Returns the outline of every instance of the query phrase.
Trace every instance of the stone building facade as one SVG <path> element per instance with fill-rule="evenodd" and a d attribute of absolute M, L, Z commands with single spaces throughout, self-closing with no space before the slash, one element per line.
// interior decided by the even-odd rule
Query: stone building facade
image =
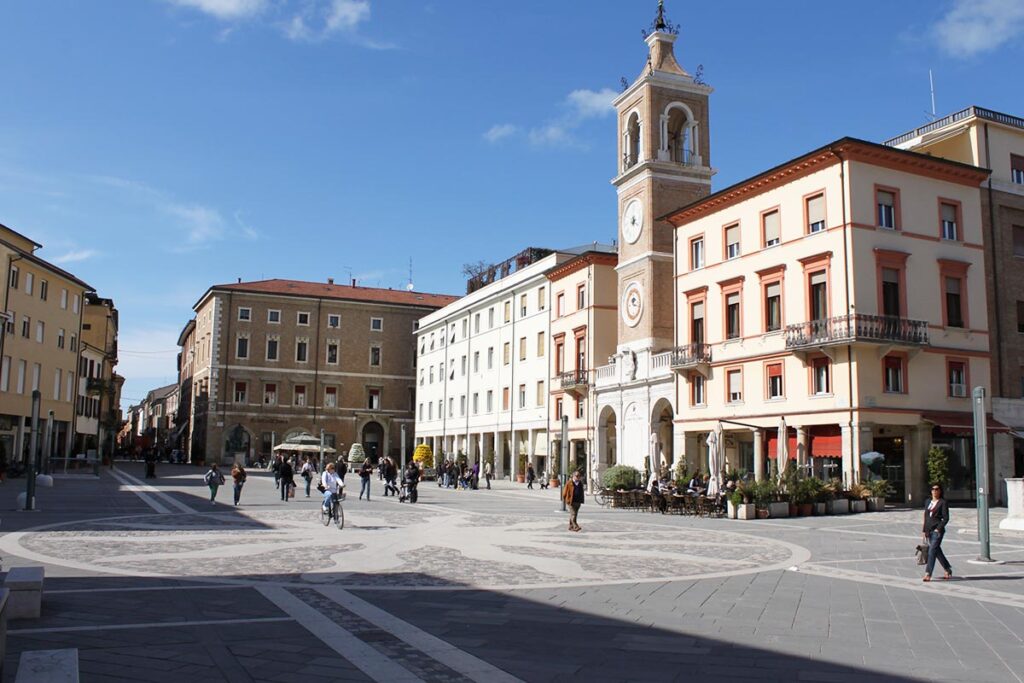
<path fill-rule="evenodd" d="M 278 279 L 213 286 L 195 303 L 195 318 L 182 330 L 179 369 L 180 405 L 177 437 L 192 460 L 214 460 L 226 463 L 270 456 L 273 445 L 298 432 L 324 433 L 326 444 L 342 450 L 359 441 L 373 458 L 410 452 L 413 442 L 416 358 L 413 337 L 419 319 L 454 300 L 451 296 L 344 285 Z"/>

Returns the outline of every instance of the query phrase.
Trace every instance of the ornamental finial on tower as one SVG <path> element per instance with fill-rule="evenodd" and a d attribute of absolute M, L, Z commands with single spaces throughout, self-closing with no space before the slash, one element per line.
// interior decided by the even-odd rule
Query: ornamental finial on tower
<path fill-rule="evenodd" d="M 660 32 L 675 35 L 679 34 L 679 26 L 672 23 L 665 17 L 664 0 L 659 0 L 657 15 L 648 30 L 642 32 L 645 38 L 651 33 L 655 33 Z"/>
<path fill-rule="evenodd" d="M 654 26 L 655 30 L 662 30 L 667 28 L 664 13 L 664 4 L 663 0 L 659 0 L 658 13 L 655 22 Z"/>

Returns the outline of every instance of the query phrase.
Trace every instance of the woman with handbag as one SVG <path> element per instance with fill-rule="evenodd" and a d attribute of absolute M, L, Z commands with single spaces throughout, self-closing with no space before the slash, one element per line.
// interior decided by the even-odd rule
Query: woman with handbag
<path fill-rule="evenodd" d="M 235 463 L 231 471 L 231 475 L 233 479 L 234 487 L 233 491 L 234 495 L 234 505 L 238 506 L 242 489 L 247 479 L 247 474 L 243 466 L 239 463 Z"/>
<path fill-rule="evenodd" d="M 293 465 L 291 459 L 283 460 L 279 471 L 280 477 L 280 482 L 281 500 L 287 502 L 290 496 L 293 495 L 293 491 L 295 486 Z"/>
<path fill-rule="evenodd" d="M 923 582 L 930 582 L 936 560 L 940 563 L 945 571 L 944 580 L 952 579 L 952 568 L 941 548 L 941 544 L 949 518 L 948 504 L 943 497 L 943 490 L 941 484 L 934 484 L 931 489 L 931 498 L 925 510 L 922 534 L 928 545 L 926 572 L 923 578 Z"/>

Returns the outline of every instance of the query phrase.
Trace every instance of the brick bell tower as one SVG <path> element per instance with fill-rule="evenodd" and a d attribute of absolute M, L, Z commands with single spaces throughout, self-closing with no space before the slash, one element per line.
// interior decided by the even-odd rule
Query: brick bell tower
<path fill-rule="evenodd" d="M 617 112 L 618 132 L 617 176 L 611 181 L 617 190 L 619 215 L 618 320 L 618 352 L 649 350 L 652 354 L 669 348 L 674 344 L 673 275 L 673 226 L 656 218 L 709 194 L 711 186 L 708 101 L 712 88 L 682 69 L 673 52 L 679 29 L 666 20 L 663 2 L 659 2 L 658 13 L 645 40 L 650 52 L 642 74 L 613 101 Z"/>

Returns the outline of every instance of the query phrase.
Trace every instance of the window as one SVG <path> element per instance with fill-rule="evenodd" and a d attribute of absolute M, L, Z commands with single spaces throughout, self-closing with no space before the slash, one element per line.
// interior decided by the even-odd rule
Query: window
<path fill-rule="evenodd" d="M 450 397 L 449 400 L 448 413 L 448 417 L 454 417 L 454 397 Z"/>
<path fill-rule="evenodd" d="M 585 400 L 576 400 L 575 404 L 576 408 L 576 418 L 581 419 L 585 417 Z"/>
<path fill-rule="evenodd" d="M 428 420 L 432 420 L 433 418 L 433 402 L 429 402 L 427 406 L 428 410 Z"/>
<path fill-rule="evenodd" d="M 4 324 L 5 333 L 9 335 L 14 335 L 15 322 L 17 317 L 13 311 L 10 311 L 8 316 Z"/>
<path fill-rule="evenodd" d="M 21 336 L 26 339 L 30 338 L 31 330 L 31 319 L 27 316 L 23 316 L 22 321 L 22 325 Z"/>
<path fill-rule="evenodd" d="M 328 322 L 327 324 L 328 328 L 335 328 L 335 329 L 340 327 L 340 314 L 328 314 Z"/>
<path fill-rule="evenodd" d="M 370 330 L 374 332 L 381 332 L 383 329 L 383 318 L 377 317 L 370 317 Z"/>
<path fill-rule="evenodd" d="M 40 299 L 44 301 L 48 300 L 48 281 L 44 280 L 40 280 Z"/>
<path fill-rule="evenodd" d="M 905 393 L 904 370 L 904 362 L 902 357 L 891 355 L 883 358 L 883 388 L 885 393 Z"/>
<path fill-rule="evenodd" d="M 368 388 L 367 393 L 367 408 L 370 410 L 379 410 L 381 406 L 381 390 L 378 388 Z M 439 418 L 441 413 L 440 406 L 439 408 Z"/>
<path fill-rule="evenodd" d="M 968 382 L 967 377 L 967 365 L 965 361 L 947 361 L 948 391 L 948 396 L 956 398 L 966 398 L 968 394 L 967 389 Z"/>
<path fill-rule="evenodd" d="M 488 390 L 486 393 L 486 409 L 487 413 L 493 412 L 493 390 Z"/>
<path fill-rule="evenodd" d="M 1011 179 L 1014 184 L 1024 184 L 1024 156 L 1020 156 L 1011 154 Z"/>
<path fill-rule="evenodd" d="M 462 336 L 464 339 L 468 337 L 468 318 L 466 318 L 461 321 L 462 331 Z"/>
<path fill-rule="evenodd" d="M 563 413 L 563 399 L 560 398 L 556 400 L 555 407 L 555 420 L 561 420 Z"/>
<path fill-rule="evenodd" d="M 430 366 L 429 371 L 429 383 L 433 385 L 434 379 L 434 366 Z"/>
<path fill-rule="evenodd" d="M 691 397 L 691 405 L 698 406 L 705 405 L 706 401 L 705 396 L 705 380 L 704 376 L 698 373 L 694 373 L 690 375 Z"/>
<path fill-rule="evenodd" d="M 450 343 L 454 343 L 456 340 L 456 328 L 454 324 L 450 327 L 450 337 L 449 339 Z"/>
<path fill-rule="evenodd" d="M 519 341 L 519 357 L 520 361 L 525 361 L 527 356 L 527 337 L 521 337 Z"/>
<path fill-rule="evenodd" d="M 40 343 L 44 343 L 45 323 L 42 321 L 36 321 L 36 331 L 35 338 L 36 342 Z"/>
<path fill-rule="evenodd" d="M 964 319 L 962 307 L 962 279 L 955 277 L 945 277 L 945 299 L 947 320 L 946 321 L 948 327 L 953 327 L 964 328 Z"/>
<path fill-rule="evenodd" d="M 762 223 L 763 245 L 769 247 L 779 244 L 780 240 L 780 215 L 778 210 L 773 210 L 762 215 Z"/>
<path fill-rule="evenodd" d="M 60 307 L 65 310 L 67 309 L 68 293 L 67 289 L 62 288 L 61 292 L 60 303 Z"/>
<path fill-rule="evenodd" d="M 379 367 L 381 364 L 381 347 L 377 346 L 370 347 L 370 359 L 369 364 L 373 367 Z"/>
<path fill-rule="evenodd" d="M 536 395 L 535 399 L 537 407 L 541 407 L 545 405 L 545 388 L 544 381 L 538 381 L 536 384 Z"/>
<path fill-rule="evenodd" d="M 310 314 L 307 312 L 297 312 L 297 316 L 296 321 L 297 325 L 304 326 L 308 326 L 310 323 Z"/>
<path fill-rule="evenodd" d="M 467 372 L 468 362 L 468 358 L 466 355 L 462 355 L 460 369 L 461 367 L 461 376 L 465 376 Z"/>
<path fill-rule="evenodd" d="M 537 310 L 542 311 L 546 309 L 546 287 L 539 287 L 537 291 Z"/>
<path fill-rule="evenodd" d="M 585 285 L 579 285 L 577 288 L 577 310 L 582 310 L 586 308 L 586 290 Z"/>
<path fill-rule="evenodd" d="M 473 372 L 475 373 L 479 372 L 479 364 L 480 354 L 478 350 L 473 353 Z"/>
<path fill-rule="evenodd" d="M 487 369 L 493 369 L 494 355 L 494 347 L 489 347 L 487 352 L 488 356 L 487 361 Z"/>
<path fill-rule="evenodd" d="M 8 356 L 3 356 L 2 360 L 2 364 L 0 364 L 0 391 L 9 392 L 10 378 L 10 372 L 11 358 Z"/>
<path fill-rule="evenodd" d="M 704 343 L 705 334 L 704 333 L 705 324 L 704 311 L 705 305 L 704 301 L 699 301 L 691 304 L 691 315 L 690 338 L 691 343 L 698 344 Z"/>
<path fill-rule="evenodd" d="M 505 411 L 509 410 L 509 403 L 510 395 L 509 387 L 504 387 L 502 390 L 502 410 Z"/>
<path fill-rule="evenodd" d="M 876 189 L 877 221 L 876 226 L 887 229 L 897 229 L 896 208 L 897 195 L 894 190 L 884 189 Z"/>
<path fill-rule="evenodd" d="M 537 342 L 536 353 L 537 357 L 542 357 L 545 355 L 546 339 L 544 332 L 537 332 Z"/>
<path fill-rule="evenodd" d="M 740 292 L 733 292 L 726 295 L 726 339 L 735 339 L 740 337 Z"/>
<path fill-rule="evenodd" d="M 329 386 L 325 387 L 324 406 L 328 408 L 333 408 L 337 407 L 337 387 Z M 422 417 L 422 403 L 420 407 L 421 419 Z"/>
<path fill-rule="evenodd" d="M 960 207 L 959 203 L 944 202 L 940 202 L 940 234 L 942 239 L 946 240 L 955 241 L 959 240 L 959 219 Z"/>
<path fill-rule="evenodd" d="M 564 300 L 564 293 L 559 292 L 556 298 L 556 317 L 560 317 L 564 315 L 565 311 Z"/>
<path fill-rule="evenodd" d="M 737 258 L 740 254 L 740 229 L 738 224 L 725 228 L 725 258 L 730 259 Z"/>
<path fill-rule="evenodd" d="M 296 338 L 296 350 L 295 359 L 297 363 L 306 363 L 308 360 L 308 339 L 304 338 Z"/>
<path fill-rule="evenodd" d="M 77 314 L 79 311 L 80 301 L 80 297 L 78 294 L 74 294 L 72 301 L 72 311 Z"/>
<path fill-rule="evenodd" d="M 480 333 L 480 314 L 476 313 L 474 316 L 474 333 Z"/>
<path fill-rule="evenodd" d="M 778 281 L 764 284 L 765 308 L 765 328 L 766 332 L 776 331 L 781 329 L 782 318 L 781 309 L 781 292 L 782 284 Z"/>
<path fill-rule="evenodd" d="M 526 385 L 524 384 L 519 385 L 518 398 L 518 404 L 520 409 L 526 408 Z"/>
<path fill-rule="evenodd" d="M 805 204 L 806 221 L 808 233 L 814 233 L 823 232 L 826 227 L 824 194 L 817 194 L 806 199 Z"/>
<path fill-rule="evenodd" d="M 490 307 L 488 311 L 488 329 L 493 329 L 495 324 L 494 319 L 494 307 Z"/>
<path fill-rule="evenodd" d="M 704 243 L 703 236 L 694 238 L 690 240 L 690 270 L 696 270 L 704 267 Z"/>
<path fill-rule="evenodd" d="M 25 381 L 27 365 L 25 360 L 18 360 L 18 370 L 16 384 L 16 389 L 18 394 L 23 394 L 25 387 Z"/>
<path fill-rule="evenodd" d="M 1013 255 L 1016 257 L 1020 257 L 1024 258 L 1024 226 L 1013 225 Z"/>
<path fill-rule="evenodd" d="M 9 285 L 11 289 L 17 289 L 19 284 L 19 271 L 18 267 L 11 265 L 10 268 L 10 272 Z"/>
<path fill-rule="evenodd" d="M 509 365 L 511 359 L 510 342 L 505 342 L 503 346 L 503 365 Z"/>
<path fill-rule="evenodd" d="M 812 381 L 812 390 L 814 395 L 827 395 L 831 393 L 830 372 L 830 360 L 826 357 L 814 358 L 811 363 Z"/>
<path fill-rule="evenodd" d="M 247 322 L 251 321 L 251 308 L 247 307 L 238 307 L 238 320 L 241 321 Z"/>
<path fill-rule="evenodd" d="M 267 322 L 271 324 L 280 324 L 281 316 L 281 310 L 267 310 Z"/>
<path fill-rule="evenodd" d="M 268 337 L 266 345 L 266 360 L 271 361 L 278 361 L 278 338 L 274 337 Z"/>
<path fill-rule="evenodd" d="M 249 355 L 249 340 L 248 335 L 243 335 L 239 334 L 237 338 L 236 343 L 236 359 L 248 359 Z"/>
<path fill-rule="evenodd" d="M 576 349 L 576 363 L 575 368 L 576 372 L 585 371 L 587 367 L 586 360 L 586 337 L 577 337 L 575 341 Z"/>
<path fill-rule="evenodd" d="M 54 376 L 53 393 L 53 400 L 59 400 L 60 396 L 61 379 L 62 373 L 61 369 L 56 369 Z"/>
<path fill-rule="evenodd" d="M 465 416 L 466 412 L 466 396 L 463 394 L 460 398 L 460 416 Z"/>
<path fill-rule="evenodd" d="M 339 345 L 337 341 L 333 340 L 328 340 L 326 348 L 326 363 L 329 364 L 334 365 L 338 363 L 338 359 Z M 422 369 L 421 371 L 421 384 L 422 382 Z"/>
<path fill-rule="evenodd" d="M 72 352 L 77 352 L 78 346 L 77 335 L 71 333 L 70 338 L 69 350 Z"/>
<path fill-rule="evenodd" d="M 733 369 L 726 372 L 727 380 L 727 402 L 732 403 L 742 402 L 742 369 Z"/>
<path fill-rule="evenodd" d="M 247 386 L 246 382 L 235 382 L 234 395 L 234 402 L 242 404 L 246 403 L 247 399 Z"/>
<path fill-rule="evenodd" d="M 894 268 L 883 267 L 881 271 L 882 275 L 882 314 L 886 316 L 900 317 L 902 313 L 901 306 L 900 281 L 900 271 Z"/>
<path fill-rule="evenodd" d="M 527 295 L 523 293 L 520 297 L 520 317 L 525 317 L 527 314 Z"/>
<path fill-rule="evenodd" d="M 503 308 L 504 312 L 503 319 L 504 323 L 509 323 L 511 320 L 511 300 L 504 302 Z"/>
<path fill-rule="evenodd" d="M 1024 301 L 1017 301 L 1017 327 L 1019 333 L 1024 333 Z"/>
<path fill-rule="evenodd" d="M 828 313 L 826 271 L 823 270 L 810 273 L 809 279 L 810 320 L 814 321 L 826 320 Z"/>
<path fill-rule="evenodd" d="M 472 411 L 474 415 L 479 414 L 479 393 L 474 393 L 472 396 Z M 490 412 L 490 407 L 488 404 L 488 412 Z"/>
<path fill-rule="evenodd" d="M 769 400 L 774 399 L 779 399 L 784 397 L 783 379 L 783 363 L 774 363 L 768 365 L 766 369 L 767 375 L 767 397 Z"/>
<path fill-rule="evenodd" d="M 555 372 L 559 373 L 563 372 L 565 367 L 564 356 L 564 343 L 561 341 L 556 341 L 555 346 Z"/>
<path fill-rule="evenodd" d="M 34 288 L 34 274 L 28 271 L 25 278 L 25 293 L 32 296 Z"/>

